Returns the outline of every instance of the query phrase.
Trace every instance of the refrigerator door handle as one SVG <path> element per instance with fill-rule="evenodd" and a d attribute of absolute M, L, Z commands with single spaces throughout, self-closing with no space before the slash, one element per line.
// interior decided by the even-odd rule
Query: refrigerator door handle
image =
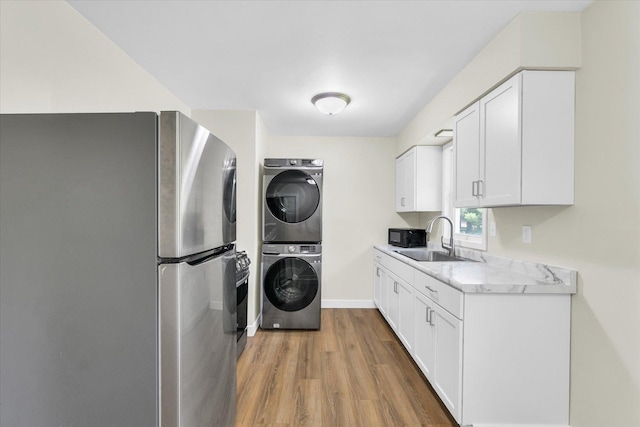
<path fill-rule="evenodd" d="M 231 244 L 225 246 L 208 251 L 185 258 L 186 263 L 192 266 L 197 266 L 201 264 L 205 263 L 220 256 L 226 252 L 233 250 L 235 245 Z"/>

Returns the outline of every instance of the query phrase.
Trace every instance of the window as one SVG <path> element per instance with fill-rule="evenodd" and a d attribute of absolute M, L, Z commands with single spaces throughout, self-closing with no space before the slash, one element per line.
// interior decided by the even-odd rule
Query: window
<path fill-rule="evenodd" d="M 454 167 L 453 142 L 446 144 L 443 149 L 443 214 L 452 219 L 454 226 L 454 240 L 456 245 L 476 249 L 483 250 L 487 250 L 486 228 L 487 210 L 483 208 L 454 208 L 454 178 L 455 174 Z M 449 236 L 449 225 L 445 223 L 443 231 L 445 236 Z"/>

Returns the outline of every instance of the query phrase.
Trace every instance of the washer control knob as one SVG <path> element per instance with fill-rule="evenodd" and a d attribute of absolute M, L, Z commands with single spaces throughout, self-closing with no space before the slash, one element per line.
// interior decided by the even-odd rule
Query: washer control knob
<path fill-rule="evenodd" d="M 296 165 L 297 163 L 297 159 L 290 159 L 290 164 L 292 165 Z"/>
<path fill-rule="evenodd" d="M 296 247 L 294 246 L 289 246 L 288 249 L 289 252 L 292 253 L 296 251 Z"/>

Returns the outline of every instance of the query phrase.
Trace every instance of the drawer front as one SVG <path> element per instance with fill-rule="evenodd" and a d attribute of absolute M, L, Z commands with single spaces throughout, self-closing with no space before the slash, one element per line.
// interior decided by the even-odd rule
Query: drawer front
<path fill-rule="evenodd" d="M 382 260 L 388 256 L 381 251 L 377 249 L 374 249 L 374 261 L 383 266 L 383 262 Z"/>
<path fill-rule="evenodd" d="M 424 294 L 430 298 L 459 319 L 463 319 L 463 293 L 436 279 L 416 269 L 415 274 L 414 287 L 420 292 Z"/>
<path fill-rule="evenodd" d="M 408 265 L 398 260 L 393 257 L 382 252 L 378 250 L 374 250 L 374 260 L 380 264 L 389 271 L 404 281 L 409 284 L 413 284 L 414 278 L 414 267 Z"/>

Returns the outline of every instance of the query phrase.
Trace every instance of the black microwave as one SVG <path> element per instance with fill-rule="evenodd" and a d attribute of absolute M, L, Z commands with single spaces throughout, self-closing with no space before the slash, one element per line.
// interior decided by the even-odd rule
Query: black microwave
<path fill-rule="evenodd" d="M 406 228 L 390 228 L 388 231 L 388 242 L 390 245 L 408 248 L 411 247 L 422 247 L 426 246 L 426 232 L 424 229 Z"/>

